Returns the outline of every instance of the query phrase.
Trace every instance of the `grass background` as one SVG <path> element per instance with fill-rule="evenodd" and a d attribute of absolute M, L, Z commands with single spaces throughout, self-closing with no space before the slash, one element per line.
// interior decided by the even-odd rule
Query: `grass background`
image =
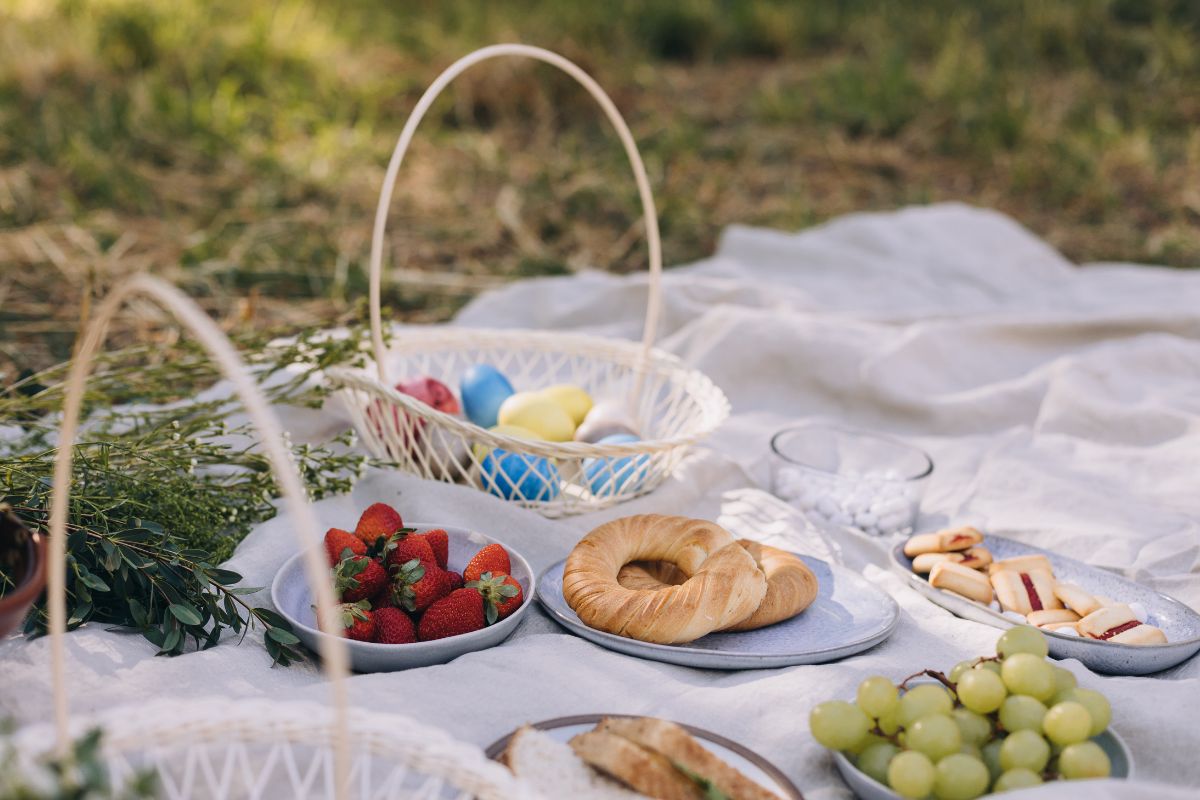
<path fill-rule="evenodd" d="M 0 367 L 8 377 L 66 356 L 89 302 L 122 274 L 150 268 L 182 284 L 231 330 L 332 323 L 360 314 L 372 214 L 387 158 L 409 109 L 438 71 L 472 48 L 502 40 L 549 46 L 578 61 L 606 87 L 629 121 L 644 153 L 659 205 L 667 263 L 682 263 L 709 254 L 722 227 L 734 221 L 795 230 L 850 211 L 956 199 L 1007 211 L 1076 260 L 1129 260 L 1191 267 L 1200 262 L 1200 3 L 1181 0 L 838 2 L 831 0 L 404 0 L 0 0 Z M 434 107 L 401 174 L 390 223 L 387 302 L 399 317 L 444 319 L 478 290 L 508 279 L 595 267 L 627 272 L 645 266 L 636 194 L 617 140 L 586 93 L 545 66 L 511 60 L 468 72 Z M 153 319 L 136 311 L 123 320 L 115 338 L 135 339 Z"/>

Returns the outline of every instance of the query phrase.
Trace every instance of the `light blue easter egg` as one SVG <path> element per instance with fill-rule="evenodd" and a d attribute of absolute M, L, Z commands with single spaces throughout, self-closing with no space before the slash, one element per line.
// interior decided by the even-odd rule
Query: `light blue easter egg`
<path fill-rule="evenodd" d="M 547 459 L 534 455 L 514 453 L 497 448 L 488 453 L 481 463 L 481 471 L 484 487 L 489 493 L 507 499 L 521 499 L 539 501 L 547 501 L 555 499 L 560 492 L 561 477 L 557 468 Z"/>
<path fill-rule="evenodd" d="M 611 496 L 625 489 L 627 483 L 629 491 L 637 491 L 646 480 L 649 468 L 650 457 L 645 455 L 604 458 L 590 458 L 584 460 L 584 475 L 589 487 L 594 495 L 601 497 Z M 602 438 L 595 444 L 625 444 L 640 441 L 638 437 L 625 433 L 617 433 Z"/>
<path fill-rule="evenodd" d="M 499 408 L 507 398 L 514 394 L 514 389 L 506 377 L 495 368 L 487 364 L 477 364 L 468 369 L 460 384 L 460 393 L 464 414 L 475 424 L 484 428 L 490 428 L 497 425 Z"/>

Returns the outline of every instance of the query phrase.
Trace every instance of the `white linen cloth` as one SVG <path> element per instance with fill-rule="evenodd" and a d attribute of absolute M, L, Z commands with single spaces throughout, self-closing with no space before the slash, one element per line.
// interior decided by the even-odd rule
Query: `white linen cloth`
<path fill-rule="evenodd" d="M 351 679 L 352 701 L 374 709 L 409 714 L 482 746 L 527 721 L 580 713 L 622 712 L 656 715 L 708 728 L 757 750 L 785 771 L 809 798 L 848 797 L 827 755 L 808 734 L 807 713 L 820 700 L 852 696 L 856 683 L 873 673 L 898 677 L 992 651 L 997 630 L 950 616 L 880 568 L 889 542 L 812 524 L 768 494 L 767 442 L 773 431 L 800 418 L 822 417 L 905 436 L 931 453 L 937 465 L 922 507 L 922 528 L 966 522 L 1114 570 L 1200 606 L 1200 274 L 1134 265 L 1074 265 L 1003 215 L 958 205 L 942 205 L 882 214 L 857 214 L 799 234 L 731 227 L 712 258 L 667 273 L 660 345 L 707 373 L 729 395 L 731 420 L 654 494 L 598 515 L 553 522 L 472 490 L 375 470 L 350 495 L 317 503 L 322 525 L 348 527 L 370 501 L 392 501 L 408 521 L 473 526 L 515 546 L 540 570 L 564 556 L 576 539 L 604 518 L 649 511 L 716 518 L 739 534 L 775 541 L 861 570 L 900 603 L 903 619 L 891 639 L 867 653 L 830 664 L 738 673 L 689 669 L 619 655 L 567 634 L 536 609 L 506 644 L 441 666 Z M 103 710 L 150 696 L 266 696 L 324 700 L 327 691 L 311 663 L 276 670 L 253 639 L 175 658 L 153 658 L 147 641 L 93 625 L 68 635 L 73 710 Z M 1097 676 L 1075 661 L 1061 663 L 1113 701 L 1114 725 L 1133 750 L 1138 783 L 1089 783 L 1091 797 L 1194 797 L 1200 785 L 1200 657 L 1150 678 Z M 585 273 L 573 277 L 531 280 L 482 297 L 461 312 L 456 325 L 584 330 L 631 339 L 641 335 L 646 277 Z M 30 723 L 50 716 L 46 641 L 0 642 L 0 712 Z M 242 544 L 230 564 L 253 585 L 268 586 L 277 567 L 295 551 L 285 518 L 260 525 Z M 294 437 L 320 438 L 346 424 L 337 408 L 319 414 L 280 409 Z M 1074 797 L 1082 787 L 1060 783 L 1017 796 Z"/>

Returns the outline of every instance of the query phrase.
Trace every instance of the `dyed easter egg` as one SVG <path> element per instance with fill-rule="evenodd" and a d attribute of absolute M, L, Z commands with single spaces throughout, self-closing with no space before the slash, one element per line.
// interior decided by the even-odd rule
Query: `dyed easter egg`
<path fill-rule="evenodd" d="M 576 430 L 574 437 L 576 441 L 595 443 L 608 436 L 623 434 L 638 437 L 638 432 L 630 416 L 621 405 L 609 402 L 595 404 Z"/>
<path fill-rule="evenodd" d="M 538 393 L 562 407 L 570 416 L 575 425 L 582 423 L 584 419 L 593 406 L 593 401 L 589 394 L 580 387 L 572 384 L 558 384 L 542 390 Z"/>
<path fill-rule="evenodd" d="M 477 364 L 468 369 L 460 384 L 460 394 L 464 412 L 471 422 L 481 427 L 490 428 L 497 424 L 499 409 L 506 399 L 514 394 L 514 389 L 506 377 L 495 368 L 487 364 Z"/>
<path fill-rule="evenodd" d="M 513 425 L 498 425 L 488 429 L 493 432 L 519 438 L 534 440 L 538 440 L 543 439 L 539 435 L 528 429 Z M 488 445 L 481 442 L 475 444 L 473 449 L 476 459 L 482 462 L 484 458 L 491 449 Z"/>
<path fill-rule="evenodd" d="M 575 425 L 569 414 L 559 405 L 536 392 L 519 392 L 508 397 L 500 406 L 498 420 L 501 425 L 513 425 L 530 430 L 545 440 L 558 442 L 571 440 L 575 431 Z"/>
<path fill-rule="evenodd" d="M 400 406 L 382 400 L 372 400 L 366 410 L 367 419 L 376 435 L 387 441 L 389 447 L 395 447 L 397 438 L 407 448 L 420 442 L 425 428 L 425 420 L 403 412 Z M 394 387 L 398 392 L 414 397 L 432 408 L 453 415 L 460 413 L 460 406 L 452 391 L 443 383 L 429 376 L 423 376 L 398 383 Z M 390 416 L 386 409 L 390 406 Z"/>
<path fill-rule="evenodd" d="M 627 483 L 629 491 L 636 491 L 646 479 L 649 468 L 650 457 L 646 455 L 592 458 L 585 459 L 583 466 L 585 479 L 593 494 L 599 497 L 611 496 L 625 489 Z M 603 438 L 595 444 L 626 444 L 640 441 L 638 437 L 624 433 L 618 433 Z"/>
<path fill-rule="evenodd" d="M 557 469 L 550 461 L 542 457 L 525 454 L 513 453 L 498 448 L 486 454 L 481 465 L 481 475 L 484 488 L 491 494 L 506 499 L 520 499 L 538 501 L 549 501 L 557 497 L 560 490 L 561 478 Z"/>
<path fill-rule="evenodd" d="M 395 388 L 401 392 L 417 398 L 431 407 L 448 414 L 454 415 L 460 413 L 460 406 L 452 391 L 443 383 L 429 376 L 424 376 L 415 379 L 398 383 Z"/>

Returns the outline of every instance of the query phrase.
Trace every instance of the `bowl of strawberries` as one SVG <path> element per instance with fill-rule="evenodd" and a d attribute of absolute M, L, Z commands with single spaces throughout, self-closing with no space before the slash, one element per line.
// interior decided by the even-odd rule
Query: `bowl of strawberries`
<path fill-rule="evenodd" d="M 330 528 L 323 540 L 340 605 L 343 633 L 348 641 L 352 668 L 359 672 L 393 671 L 448 662 L 464 654 L 498 645 L 513 632 L 534 600 L 535 584 L 533 570 L 523 556 L 485 534 L 457 527 L 405 523 L 395 508 L 379 502 L 365 510 L 353 530 Z M 284 563 L 271 585 L 273 606 L 290 622 L 303 644 L 315 652 L 319 637 L 327 635 L 318 630 L 312 594 L 305 576 L 301 553 Z"/>

